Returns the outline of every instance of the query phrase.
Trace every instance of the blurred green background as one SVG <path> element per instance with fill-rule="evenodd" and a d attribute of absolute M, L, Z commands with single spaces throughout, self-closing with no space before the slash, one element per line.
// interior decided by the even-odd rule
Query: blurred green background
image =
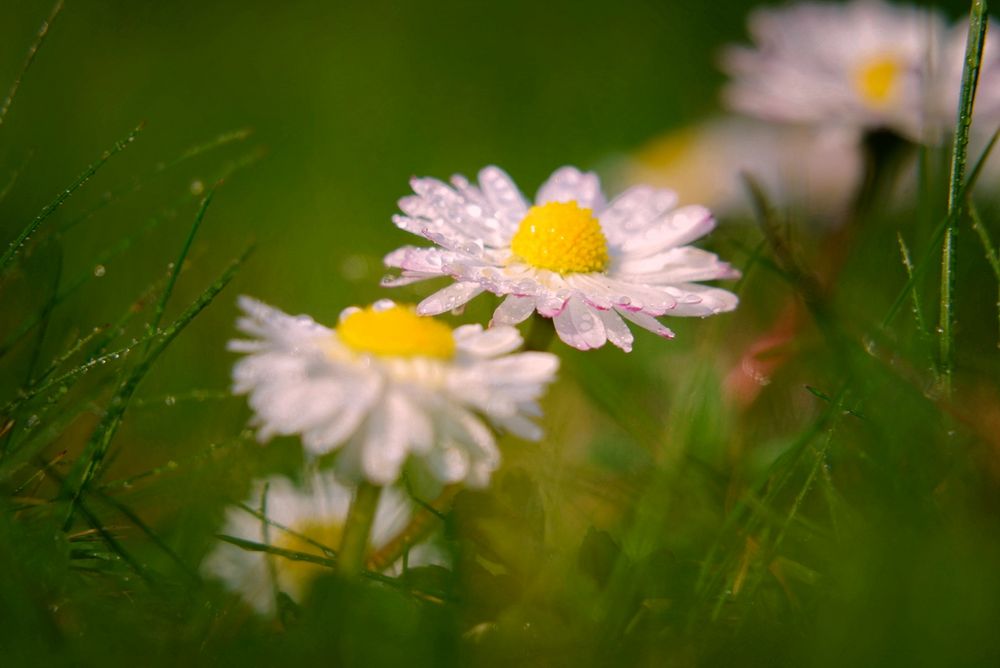
<path fill-rule="evenodd" d="M 383 253 L 414 240 L 389 222 L 413 175 L 473 174 L 486 163 L 503 166 L 529 195 L 560 164 L 602 169 L 656 135 L 716 112 L 720 75 L 714 65 L 720 45 L 743 38 L 748 2 L 272 2 L 113 2 L 68 0 L 0 130 L 0 188 L 14 170 L 18 179 L 0 206 L 0 238 L 7 240 L 103 151 L 143 121 L 142 135 L 44 224 L 41 234 L 75 224 L 54 248 L 32 254 L 5 292 L 2 333 L 9 332 L 46 290 L 61 254 L 63 280 L 95 274 L 95 258 L 129 234 L 138 238 L 54 312 L 42 357 L 48 359 L 88 328 L 113 320 L 166 271 L 189 229 L 200 196 L 233 162 L 247 162 L 219 187 L 166 316 L 174 317 L 253 239 L 258 250 L 230 287 L 170 348 L 148 377 L 116 441 L 109 480 L 203 453 L 209 443 L 230 445 L 249 415 L 242 399 L 185 403 L 164 400 L 195 389 L 225 390 L 233 358 L 223 347 L 234 332 L 235 295 L 241 292 L 330 323 L 342 307 L 387 295 L 377 286 Z M 124 656 L 141 657 L 151 647 L 208 663 L 216 650 L 236 664 L 316 657 L 335 645 L 362 665 L 522 665 L 638 664 L 643 665 L 986 665 L 997 652 L 990 624 L 997 619 L 997 473 L 977 463 L 997 459 L 976 429 L 989 431 L 996 399 L 986 391 L 966 405 L 986 418 L 958 429 L 916 388 L 873 372 L 854 397 L 872 422 L 847 421 L 832 457 L 842 524 L 813 496 L 802 510 L 839 539 L 796 523 L 774 561 L 755 567 L 761 595 L 696 601 L 694 582 L 703 562 L 728 575 L 769 535 L 750 511 L 730 523 L 737 498 L 828 409 L 801 386 L 805 379 L 833 396 L 842 371 L 828 351 L 805 356 L 750 416 L 735 416 L 719 397 L 719 383 L 738 343 L 767 326 L 790 292 L 780 280 L 759 271 L 739 313 L 703 322 L 670 323 L 680 336 L 670 345 L 640 334 L 634 354 L 562 352 L 566 373 L 548 406 L 551 438 L 544 449 L 513 442 L 492 496 L 469 496 L 456 512 L 457 528 L 494 520 L 493 557 L 510 565 L 513 575 L 491 578 L 466 564 L 461 581 L 474 592 L 456 609 L 429 612 L 389 593 L 363 594 L 326 581 L 302 624 L 277 641 L 273 628 L 173 590 L 83 597 L 58 560 L 19 561 L 16 555 L 52 548 L 44 527 L 28 539 L 17 524 L 0 525 L 24 551 L 1 554 L 0 567 L 25 610 L 57 609 L 36 618 L 27 612 L 3 627 L 9 640 L 22 628 L 27 648 L 50 636 L 96 665 L 109 643 L 124 643 Z M 261 450 L 244 443 L 209 467 L 194 466 L 124 496 L 190 564 L 208 550 L 225 501 L 241 497 L 250 478 L 266 470 L 296 471 L 298 445 L 286 439 Z M 904 276 L 895 254 L 895 219 L 864 237 L 845 280 L 846 329 L 863 332 L 880 317 Z M 50 2 L 6 0 L 0 5 L 0 91 L 14 77 Z M 963 313 L 966 371 L 995 343 L 995 314 L 977 319 Z M 996 290 L 980 263 L 962 264 L 968 303 L 989 310 Z M 253 134 L 150 176 L 191 147 L 242 127 Z M 96 419 L 96 408 L 55 444 L 78 448 Z M 480 645 L 461 635 L 487 618 L 501 629 Z M 155 568 L 170 570 L 164 555 L 136 540 L 136 548 Z M 485 321 L 491 306 L 486 296 L 470 307 L 466 320 Z M 23 355 L 4 367 L 4 390 L 23 372 Z M 767 573 L 777 562 L 789 569 L 779 586 Z M 356 616 L 344 613 L 344 601 L 364 601 Z M 412 299 L 423 287 L 388 294 Z M 770 499 L 783 512 L 793 496 Z M 899 348 L 916 359 L 906 334 Z M 800 485 L 809 466 L 789 474 Z M 467 535 L 451 526 L 463 549 Z M 996 369 L 995 352 L 981 368 Z"/>

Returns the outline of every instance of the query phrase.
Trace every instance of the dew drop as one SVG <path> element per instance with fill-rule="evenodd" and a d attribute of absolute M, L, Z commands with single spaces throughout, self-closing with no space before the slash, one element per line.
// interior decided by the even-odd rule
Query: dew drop
<path fill-rule="evenodd" d="M 103 264 L 99 264 L 94 267 L 93 271 L 93 275 L 98 278 L 103 277 L 106 273 L 106 268 Z"/>
<path fill-rule="evenodd" d="M 205 189 L 204 184 L 201 180 L 194 180 L 190 185 L 190 190 L 191 194 L 197 196 L 203 194 Z"/>
<path fill-rule="evenodd" d="M 174 406 L 176 403 L 176 397 L 172 395 L 169 395 L 165 397 L 164 401 L 165 405 L 170 406 Z"/>

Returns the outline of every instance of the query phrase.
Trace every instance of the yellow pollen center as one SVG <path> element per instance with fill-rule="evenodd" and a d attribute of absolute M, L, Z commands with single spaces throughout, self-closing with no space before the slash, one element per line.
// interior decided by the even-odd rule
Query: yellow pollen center
<path fill-rule="evenodd" d="M 530 265 L 562 274 L 599 272 L 605 270 L 609 262 L 608 245 L 598 220 L 590 209 L 581 207 L 575 202 L 552 202 L 532 207 L 522 221 L 511 242 L 511 248 L 514 254 Z"/>
<path fill-rule="evenodd" d="M 882 56 L 874 58 L 866 62 L 859 67 L 856 74 L 856 85 L 862 96 L 869 103 L 875 105 L 881 105 L 888 102 L 894 91 L 901 72 L 900 64 L 895 58 Z"/>
<path fill-rule="evenodd" d="M 448 326 L 431 318 L 418 316 L 411 306 L 393 306 L 380 311 L 370 307 L 351 313 L 340 322 L 336 329 L 339 340 L 354 351 L 390 357 L 428 357 L 444 359 L 453 358 L 455 351 L 455 343 L 452 331 Z"/>
<path fill-rule="evenodd" d="M 336 551 L 340 543 L 342 532 L 342 524 L 307 522 L 297 526 L 292 526 L 295 535 L 280 529 L 272 529 L 272 544 L 277 548 L 324 557 L 330 556 L 309 540 Z M 276 556 L 273 559 L 274 567 L 286 581 L 290 581 L 301 590 L 322 574 L 331 572 L 328 566 Z"/>

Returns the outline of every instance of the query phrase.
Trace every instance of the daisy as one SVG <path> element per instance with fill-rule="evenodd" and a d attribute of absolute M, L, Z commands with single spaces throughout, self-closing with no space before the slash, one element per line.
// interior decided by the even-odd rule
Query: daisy
<path fill-rule="evenodd" d="M 439 246 L 431 248 L 403 247 L 385 257 L 386 265 L 403 270 L 399 277 L 384 279 L 384 285 L 395 286 L 447 275 L 456 281 L 422 301 L 416 309 L 423 316 L 454 310 L 485 291 L 506 297 L 493 314 L 492 325 L 519 324 L 534 312 L 553 320 L 556 333 L 566 343 L 581 350 L 601 347 L 607 341 L 628 352 L 634 339 L 623 318 L 668 339 L 674 334 L 657 320 L 657 316 L 708 316 L 736 308 L 737 296 L 722 289 L 700 285 L 697 281 L 739 277 L 738 272 L 712 254 L 686 244 L 710 232 L 716 223 L 708 210 L 695 204 L 678 208 L 675 192 L 638 185 L 606 203 L 597 175 L 566 166 L 556 171 L 540 189 L 532 207 L 507 174 L 492 165 L 479 172 L 478 186 L 454 175 L 451 187 L 433 178 L 412 179 L 413 194 L 398 203 L 404 214 L 393 219 L 400 228 L 428 239 Z"/>
<path fill-rule="evenodd" d="M 512 353 L 523 343 L 520 334 L 511 326 L 484 331 L 480 325 L 465 325 L 454 330 L 439 321 L 419 317 L 412 308 L 384 300 L 364 309 L 354 307 L 343 310 L 335 330 L 319 324 L 307 316 L 291 316 L 246 296 L 238 301 L 245 314 L 236 326 L 254 339 L 230 341 L 229 350 L 248 354 L 233 367 L 234 393 L 248 395 L 259 440 L 264 442 L 276 435 L 298 435 L 309 454 L 322 455 L 336 451 L 335 468 L 345 479 L 386 486 L 398 479 L 405 464 L 414 484 L 431 495 L 435 486 L 461 482 L 469 486 L 485 486 L 500 459 L 493 433 L 481 418 L 524 439 L 539 440 L 542 430 L 531 420 L 541 414 L 537 400 L 555 376 L 559 360 L 552 354 L 532 352 Z"/>
<path fill-rule="evenodd" d="M 847 4 L 803 3 L 784 8 L 755 10 L 749 17 L 749 28 L 754 48 L 732 47 L 723 56 L 723 66 L 733 78 L 724 95 L 729 105 L 739 111 L 770 120 L 862 128 L 868 130 L 885 128 L 919 142 L 940 123 L 944 106 L 950 123 L 954 123 L 962 57 L 958 55 L 959 80 L 938 82 L 943 73 L 941 52 L 953 59 L 947 26 L 941 14 L 913 6 L 898 6 L 875 0 L 856 0 Z M 941 84 L 953 85 L 955 93 L 947 95 L 948 105 L 940 97 Z"/>
<path fill-rule="evenodd" d="M 337 482 L 331 473 L 312 473 L 303 489 L 283 477 L 277 476 L 255 483 L 253 492 L 243 505 L 229 508 L 221 534 L 278 548 L 327 558 L 337 549 L 352 496 L 351 490 Z M 202 572 L 208 577 L 221 580 L 229 591 L 238 592 L 252 608 L 262 614 L 273 614 L 275 607 L 275 590 L 284 592 L 297 602 L 303 601 L 316 577 L 333 572 L 324 565 L 244 549 L 232 544 L 221 542 L 203 561 Z M 383 547 L 407 525 L 413 513 L 413 503 L 397 488 L 386 488 L 381 496 L 371 535 L 371 545 L 375 550 Z M 407 559 L 408 567 L 435 565 L 449 566 L 450 558 L 444 550 L 432 542 L 424 542 L 410 549 Z M 259 510 L 266 501 L 267 533 L 265 537 L 265 522 L 247 509 Z M 400 571 L 400 563 L 387 570 L 394 575 Z"/>

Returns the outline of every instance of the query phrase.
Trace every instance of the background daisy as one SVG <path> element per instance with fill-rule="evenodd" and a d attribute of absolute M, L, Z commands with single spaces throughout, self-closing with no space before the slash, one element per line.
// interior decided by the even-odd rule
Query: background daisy
<path fill-rule="evenodd" d="M 940 124 L 942 107 L 946 107 L 948 122 L 952 123 L 957 105 L 958 80 L 946 82 L 956 103 L 949 105 L 941 102 L 937 78 L 955 68 L 941 66 L 956 55 L 942 14 L 915 6 L 890 4 L 876 0 L 856 0 L 845 5 L 830 3 L 801 3 L 781 8 L 764 8 L 753 11 L 748 20 L 753 47 L 731 47 L 724 52 L 723 67 L 733 77 L 723 97 L 734 110 L 770 120 L 871 129 L 887 128 L 911 139 L 920 141 Z M 959 53 L 957 65 L 960 73 L 962 57 Z"/>
<path fill-rule="evenodd" d="M 304 486 L 299 487 L 285 477 L 275 476 L 255 483 L 253 491 L 242 505 L 259 512 L 265 500 L 267 522 L 244 508 L 235 506 L 228 509 L 221 534 L 283 549 L 327 558 L 338 549 L 352 494 L 351 489 L 339 483 L 330 472 L 307 474 Z M 305 598 L 314 580 L 333 571 L 325 566 L 244 549 L 221 541 L 202 563 L 202 573 L 207 577 L 220 579 L 227 589 L 238 593 L 260 614 L 274 613 L 276 590 L 286 594 L 299 603 Z M 400 490 L 390 487 L 382 491 L 370 538 L 373 549 L 381 548 L 405 528 L 413 514 L 413 504 Z M 407 566 L 450 565 L 448 553 L 434 543 L 425 541 L 411 548 L 407 557 Z M 389 569 L 398 571 L 399 565 L 394 563 Z"/>

